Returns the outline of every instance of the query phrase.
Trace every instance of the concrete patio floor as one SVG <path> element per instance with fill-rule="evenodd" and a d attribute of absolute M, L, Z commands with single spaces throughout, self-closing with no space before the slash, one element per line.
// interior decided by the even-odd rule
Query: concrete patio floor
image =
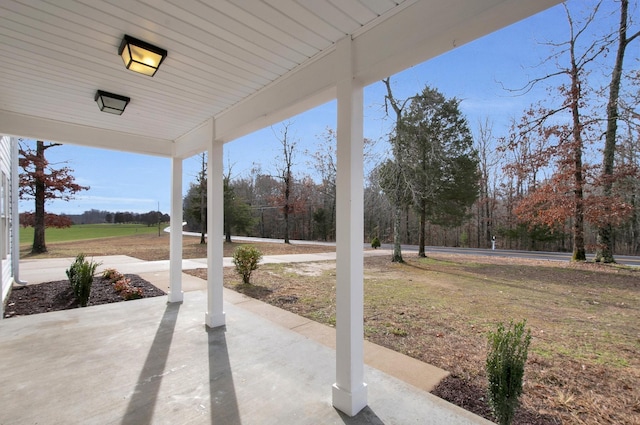
<path fill-rule="evenodd" d="M 331 406 L 331 386 L 335 380 L 335 330 L 225 289 L 226 328 L 209 329 L 205 327 L 206 294 L 203 280 L 183 274 L 185 294 L 183 304 L 166 304 L 166 296 L 9 319 L 0 321 L 0 371 L 3 381 L 0 391 L 0 424 L 7 424 L 209 424 L 480 424 L 489 422 L 429 394 L 428 390 L 444 376 L 444 371 L 370 343 L 365 345 L 365 379 L 368 385 L 369 406 L 351 419 Z M 145 269 L 140 275 L 162 289 L 166 288 L 168 272 Z M 119 260 L 123 273 L 126 263 L 133 270 L 136 262 Z M 29 279 L 29 267 L 25 264 L 21 277 Z M 43 263 L 33 271 L 45 269 Z"/>

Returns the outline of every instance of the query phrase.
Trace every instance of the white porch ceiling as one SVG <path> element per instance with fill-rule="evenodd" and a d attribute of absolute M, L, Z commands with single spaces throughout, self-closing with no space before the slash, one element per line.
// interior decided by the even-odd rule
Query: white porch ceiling
<path fill-rule="evenodd" d="M 184 157 L 206 149 L 210 121 L 213 117 L 216 140 L 226 142 L 333 99 L 340 62 L 334 50 L 336 42 L 346 37 L 353 38 L 355 75 L 365 86 L 556 4 L 559 0 L 153 0 L 1 0 L 0 5 L 0 134 L 5 134 L 149 154 Z M 153 79 L 125 69 L 117 51 L 125 33 L 168 50 L 168 56 Z M 131 97 L 131 101 L 122 117 L 100 112 L 94 101 L 94 93 L 99 89 Z"/>

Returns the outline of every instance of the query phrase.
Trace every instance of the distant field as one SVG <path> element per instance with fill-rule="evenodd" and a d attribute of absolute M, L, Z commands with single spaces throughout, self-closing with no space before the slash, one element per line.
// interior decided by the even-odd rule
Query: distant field
<path fill-rule="evenodd" d="M 47 243 L 75 241 L 109 237 L 128 236 L 140 234 L 157 234 L 158 230 L 157 226 L 148 227 L 147 225 L 139 224 L 92 224 L 88 225 L 74 225 L 69 228 L 60 229 L 54 228 L 46 228 L 45 239 Z M 20 245 L 27 244 L 31 244 L 33 241 L 34 228 L 30 227 L 25 228 L 20 227 Z M 162 228 L 167 226 L 163 223 Z"/>

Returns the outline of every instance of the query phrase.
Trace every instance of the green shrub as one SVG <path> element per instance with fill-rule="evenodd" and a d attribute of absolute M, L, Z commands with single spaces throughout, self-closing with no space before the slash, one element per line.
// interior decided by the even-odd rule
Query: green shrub
<path fill-rule="evenodd" d="M 75 260 L 66 272 L 68 278 L 74 294 L 80 305 L 84 307 L 88 304 L 91 288 L 95 271 L 99 264 L 92 261 L 86 261 L 84 255 L 85 254 L 78 254 Z"/>
<path fill-rule="evenodd" d="M 256 248 L 249 245 L 241 246 L 236 249 L 233 256 L 233 261 L 236 271 L 242 278 L 244 284 L 249 284 L 252 272 L 258 268 L 258 264 L 262 257 L 262 253 Z"/>
<path fill-rule="evenodd" d="M 82 265 L 85 261 L 85 256 L 81 253 L 77 255 L 77 256 L 71 266 L 66 270 L 66 274 L 68 278 L 75 295 L 76 293 L 75 283 L 77 279 L 76 277 L 80 272 Z"/>
<path fill-rule="evenodd" d="M 374 237 L 371 243 L 371 247 L 375 249 L 376 249 L 381 246 L 381 244 L 379 239 L 376 235 L 376 237 Z"/>
<path fill-rule="evenodd" d="M 499 324 L 496 332 L 490 332 L 488 337 L 489 349 L 486 365 L 489 388 L 489 403 L 500 425 L 508 425 L 512 422 L 518 403 L 518 399 L 522 392 L 524 369 L 527 358 L 531 335 L 530 330 L 525 331 L 526 320 L 515 324 L 511 321 L 507 330 L 502 323 Z"/>

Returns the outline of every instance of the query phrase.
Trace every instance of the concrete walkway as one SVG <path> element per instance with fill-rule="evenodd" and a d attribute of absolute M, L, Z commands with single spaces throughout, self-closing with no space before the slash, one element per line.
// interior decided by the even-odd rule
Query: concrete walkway
<path fill-rule="evenodd" d="M 194 424 L 479 424 L 488 422 L 426 392 L 446 375 L 444 371 L 371 343 L 365 343 L 366 379 L 369 390 L 369 407 L 354 418 L 344 416 L 331 407 L 331 386 L 335 379 L 335 329 L 325 326 L 226 289 L 224 293 L 227 325 L 224 329 L 206 329 L 203 324 L 206 307 L 206 282 L 183 273 L 184 304 L 170 304 L 162 297 L 8 319 L 0 322 L 0 371 L 3 381 L 0 391 L 0 423 Z M 124 273 L 136 273 L 163 289 L 168 288 L 168 271 L 158 269 L 162 262 L 144 262 L 124 255 L 95 259 Z M 73 260 L 30 260 L 21 262 L 22 278 L 31 282 L 55 280 Z M 201 260 L 184 260 L 193 262 L 191 266 L 203 267 Z"/>

